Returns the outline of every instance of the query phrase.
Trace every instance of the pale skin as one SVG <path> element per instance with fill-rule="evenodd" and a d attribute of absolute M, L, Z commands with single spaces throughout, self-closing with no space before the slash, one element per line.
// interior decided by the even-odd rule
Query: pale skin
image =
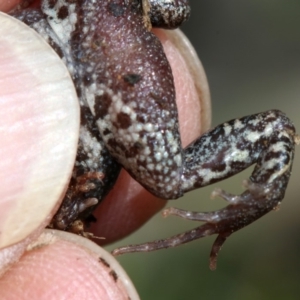
<path fill-rule="evenodd" d="M 77 245 L 62 241 L 50 246 L 43 247 L 36 251 L 29 252 L 0 279 L 1 298 L 17 299 L 21 295 L 17 295 L 16 286 L 22 287 L 22 299 L 41 299 L 41 295 L 49 294 L 54 298 L 64 298 L 66 292 L 64 279 L 78 274 L 72 282 L 76 286 L 77 296 L 81 294 L 87 299 L 102 299 L 105 294 L 105 289 L 98 280 L 99 267 L 90 256 L 84 253 L 79 261 L 75 259 L 80 250 Z M 97 236 L 105 236 L 107 242 L 119 239 L 127 235 L 136 229 L 164 206 L 167 202 L 156 198 L 141 187 L 123 171 L 113 191 L 98 208 L 95 214 L 98 220 L 92 231 Z M 176 88 L 178 105 L 180 115 L 189 116 L 189 123 L 181 118 L 181 134 L 184 146 L 201 133 L 200 122 L 200 116 L 194 108 L 199 100 L 194 89 L 187 88 L 188 85 L 178 84 Z M 177 69 L 173 69 L 176 82 L 188 82 L 192 80 L 190 74 L 182 71 L 182 65 L 178 57 L 167 53 L 171 66 L 175 64 Z M 0 11 L 7 12 L 19 2 L 12 0 L 8 1 L 0 0 Z M 70 262 L 71 268 L 65 268 L 62 259 L 67 251 Z M 98 288 L 92 290 L 81 283 L 87 277 L 91 285 Z M 0 207 L 0 220 L 7 218 L 4 207 Z M 123 217 L 121 221 L 125 219 L 125 223 L 119 223 L 118 212 L 122 213 Z M 15 140 L 15 147 L 22 147 L 22 142 L 19 146 Z M 132 217 L 124 219 L 124 214 Z M 19 69 L 11 70 L 17 74 Z M 46 277 L 52 281 L 41 280 Z M 2 157 L 2 161 L 11 158 Z M 170 52 L 174 53 L 171 46 Z M 12 176 L 8 172 L 7 177 Z M 34 278 L 34 289 L 32 284 Z M 32 210 L 32 214 L 37 213 Z"/>

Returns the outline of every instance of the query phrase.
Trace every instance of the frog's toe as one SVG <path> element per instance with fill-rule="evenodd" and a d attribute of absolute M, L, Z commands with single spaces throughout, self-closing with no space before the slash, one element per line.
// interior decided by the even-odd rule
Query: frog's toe
<path fill-rule="evenodd" d="M 276 184 L 262 184 L 254 183 L 249 180 L 244 182 L 244 186 L 248 189 L 240 195 L 232 195 L 220 189 L 216 189 L 213 193 L 213 196 L 219 196 L 229 202 L 229 205 L 219 210 L 210 212 L 198 212 L 188 211 L 172 207 L 166 208 L 163 212 L 164 217 L 171 215 L 194 221 L 206 222 L 204 224 L 189 231 L 164 239 L 137 245 L 131 245 L 113 250 L 113 255 L 118 255 L 133 252 L 147 252 L 165 248 L 175 247 L 206 236 L 217 234 L 218 236 L 213 245 L 210 255 L 210 269 L 215 270 L 217 262 L 217 256 L 222 246 L 228 237 L 236 231 L 250 224 L 270 211 L 277 208 L 281 200 L 283 195 L 274 193 L 278 187 Z"/>
<path fill-rule="evenodd" d="M 232 204 L 236 204 L 236 203 L 240 202 L 241 198 L 239 195 L 237 195 L 231 194 L 219 188 L 215 188 L 211 194 L 211 199 L 215 199 L 215 198 L 219 197 L 228 202 Z"/>

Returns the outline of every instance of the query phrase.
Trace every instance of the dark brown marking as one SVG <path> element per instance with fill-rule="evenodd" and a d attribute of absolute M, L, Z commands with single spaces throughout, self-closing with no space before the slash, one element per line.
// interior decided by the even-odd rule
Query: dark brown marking
<path fill-rule="evenodd" d="M 104 266 L 110 268 L 110 264 L 104 259 L 105 258 L 99 257 L 99 262 L 103 264 Z"/>
<path fill-rule="evenodd" d="M 113 16 L 118 17 L 123 16 L 124 12 L 124 8 L 120 5 L 116 3 L 109 3 L 108 6 L 109 10 L 112 14 Z"/>
<path fill-rule="evenodd" d="M 112 269 L 109 273 L 109 274 L 113 279 L 116 283 L 118 279 L 118 277 L 117 273 L 113 270 Z"/>
<path fill-rule="evenodd" d="M 132 148 L 131 146 L 128 150 L 127 152 L 126 150 L 126 156 L 127 158 L 132 157 L 136 157 L 140 152 L 140 151 L 143 147 L 140 143 L 136 142 Z"/>
<path fill-rule="evenodd" d="M 117 116 L 117 120 L 118 124 L 122 129 L 126 129 L 130 127 L 132 123 L 129 115 L 123 112 L 120 112 Z"/>
<path fill-rule="evenodd" d="M 111 133 L 111 131 L 110 130 L 106 128 L 103 132 L 103 135 L 107 135 Z"/>
<path fill-rule="evenodd" d="M 107 143 L 110 147 L 115 147 L 113 148 L 117 150 L 115 151 L 119 151 L 126 152 L 126 148 L 122 143 L 118 142 L 113 138 L 109 139 Z"/>
<path fill-rule="evenodd" d="M 153 92 L 150 92 L 149 96 L 153 99 L 154 99 L 158 106 L 162 109 L 167 109 L 171 108 L 169 106 L 170 104 L 167 98 L 163 96 L 158 93 L 151 91 Z"/>
<path fill-rule="evenodd" d="M 267 161 L 274 159 L 276 159 L 278 162 L 278 158 L 279 158 L 285 153 L 279 152 L 275 152 L 271 151 L 273 152 L 269 152 L 264 156 L 264 160 Z"/>
<path fill-rule="evenodd" d="M 79 44 L 82 39 L 82 32 L 77 30 L 75 30 L 72 34 L 72 43 L 75 45 L 79 45 Z"/>
<path fill-rule="evenodd" d="M 142 78 L 142 76 L 138 74 L 127 74 L 123 76 L 123 80 L 127 83 L 133 86 L 134 85 L 139 82 Z"/>
<path fill-rule="evenodd" d="M 224 150 L 216 154 L 215 155 L 214 159 L 205 163 L 203 163 L 202 168 L 206 169 L 210 169 L 213 172 L 223 172 L 226 168 L 226 163 L 224 162 L 224 158 L 226 151 L 226 149 L 224 149 Z"/>
<path fill-rule="evenodd" d="M 233 170 L 241 170 L 245 168 L 245 163 L 240 161 L 234 161 L 230 162 L 230 169 Z"/>
<path fill-rule="evenodd" d="M 149 95 L 151 96 L 149 97 L 151 97 L 155 100 L 159 100 L 160 99 L 160 95 L 153 91 L 151 91 Z"/>
<path fill-rule="evenodd" d="M 137 118 L 137 122 L 144 124 L 147 122 L 146 117 L 145 119 L 145 115 L 138 115 Z"/>
<path fill-rule="evenodd" d="M 66 6 L 62 6 L 57 13 L 57 17 L 61 20 L 63 20 L 68 17 L 69 13 L 68 8 Z"/>
<path fill-rule="evenodd" d="M 48 7 L 51 9 L 53 9 L 57 2 L 57 0 L 49 0 L 48 3 Z"/>
<path fill-rule="evenodd" d="M 92 79 L 90 75 L 91 74 L 85 74 L 85 76 L 83 76 L 82 80 L 85 86 L 89 86 L 91 83 Z"/>
<path fill-rule="evenodd" d="M 144 148 L 144 145 L 143 144 L 139 142 L 135 142 L 134 145 L 135 148 L 142 149 Z"/>
<path fill-rule="evenodd" d="M 193 186 L 195 189 L 201 187 L 203 182 L 203 178 L 202 177 L 198 177 L 197 180 L 193 185 Z"/>
<path fill-rule="evenodd" d="M 108 110 L 110 106 L 112 101 L 110 96 L 106 93 L 105 93 L 101 96 L 96 96 L 95 99 L 95 105 L 96 119 L 102 118 L 108 114 Z"/>

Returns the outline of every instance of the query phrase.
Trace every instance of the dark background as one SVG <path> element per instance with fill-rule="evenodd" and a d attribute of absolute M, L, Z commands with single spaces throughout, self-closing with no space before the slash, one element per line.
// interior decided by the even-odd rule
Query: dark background
<path fill-rule="evenodd" d="M 274 108 L 282 109 L 293 121 L 300 132 L 300 0 L 251 0 L 247 1 L 235 0 L 191 0 L 192 16 L 183 29 L 195 47 L 206 71 L 212 96 L 213 126 L 230 119 Z M 225 244 L 219 256 L 217 271 L 211 272 L 208 267 L 208 260 L 210 249 L 215 237 L 206 238 L 177 248 L 150 253 L 125 255 L 119 259 L 131 277 L 143 300 L 162 299 L 168 300 L 197 299 L 228 299 L 232 300 L 263 299 L 299 299 L 300 289 L 300 166 L 300 145 L 297 149 L 292 177 L 284 200 L 279 211 L 268 215 L 250 226 L 234 234 Z M 169 204 L 174 206 L 197 211 L 213 210 L 226 204 L 221 200 L 210 201 L 210 194 L 215 186 L 221 187 L 232 193 L 242 192 L 241 181 L 249 176 L 251 169 L 226 181 L 190 193 L 183 198 Z M 164 219 L 158 214 L 140 230 L 127 239 L 113 245 L 109 249 L 126 244 L 149 241 L 173 235 L 199 225 L 173 217 Z"/>

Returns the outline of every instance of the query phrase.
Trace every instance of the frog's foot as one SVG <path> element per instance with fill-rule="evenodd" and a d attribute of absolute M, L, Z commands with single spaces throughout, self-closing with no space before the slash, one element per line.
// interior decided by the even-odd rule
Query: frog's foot
<path fill-rule="evenodd" d="M 270 211 L 277 208 L 283 195 L 278 195 L 274 198 L 274 188 L 275 190 L 279 187 L 275 184 L 269 185 L 258 184 L 248 181 L 244 184 L 248 187 L 245 192 L 238 196 L 230 194 L 220 189 L 216 189 L 212 194 L 212 198 L 218 196 L 229 202 L 228 206 L 220 210 L 212 212 L 197 212 L 187 211 L 171 207 L 163 210 L 163 216 L 175 215 L 189 220 L 205 222 L 205 224 L 184 233 L 179 234 L 169 238 L 148 243 L 123 247 L 116 249 L 111 253 L 114 255 L 120 255 L 125 253 L 138 252 L 147 252 L 165 248 L 175 247 L 188 242 L 207 236 L 219 234 L 213 245 L 210 255 L 210 269 L 215 270 L 217 262 L 217 255 L 225 241 L 232 233 L 248 225 Z"/>
<path fill-rule="evenodd" d="M 93 233 L 85 231 L 85 225 L 83 221 L 81 220 L 75 220 L 70 226 L 68 231 L 75 234 L 82 236 L 89 239 L 102 239 L 100 240 L 106 239 L 103 237 L 99 237 L 94 235 Z"/>
<path fill-rule="evenodd" d="M 84 173 L 79 176 L 76 168 L 74 168 L 73 173 L 67 192 L 61 205 L 59 209 L 53 218 L 50 227 L 61 230 L 65 230 L 73 232 L 77 232 L 77 229 L 73 230 L 72 227 L 76 228 L 76 224 L 76 220 L 85 220 L 90 214 L 94 207 L 96 207 L 99 203 L 99 199 L 95 197 L 99 191 L 98 187 L 103 185 L 104 174 L 100 172 L 94 171 Z M 75 226 L 71 225 L 75 222 Z"/>

